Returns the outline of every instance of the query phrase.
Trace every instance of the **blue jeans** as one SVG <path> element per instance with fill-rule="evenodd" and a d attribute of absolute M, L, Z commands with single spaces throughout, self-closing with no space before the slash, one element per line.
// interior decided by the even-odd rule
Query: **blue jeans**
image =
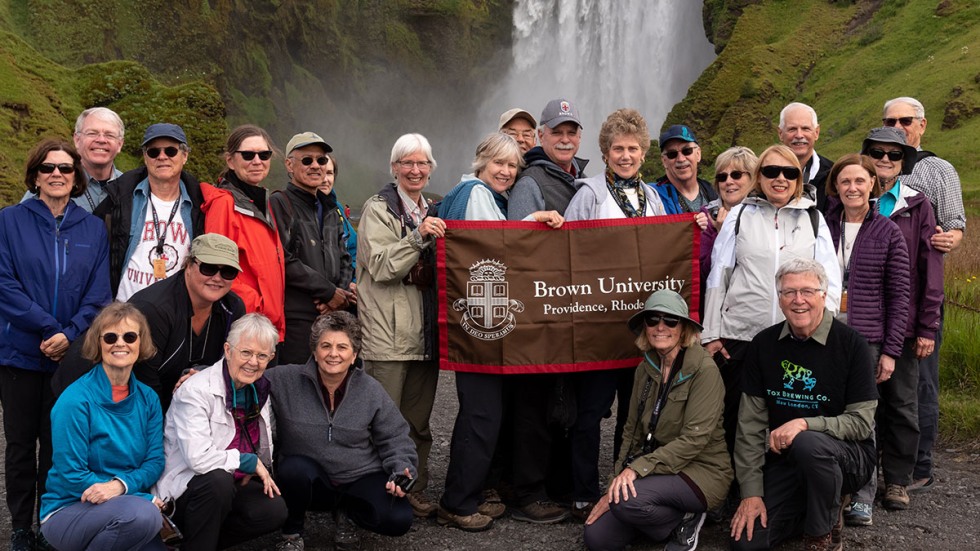
<path fill-rule="evenodd" d="M 86 502 L 77 502 L 53 513 L 41 526 L 41 533 L 56 549 L 103 551 L 127 551 L 131 550 L 162 551 L 166 549 L 159 537 L 162 524 L 161 513 L 158 507 L 145 498 L 131 495 L 121 495 L 97 505 Z"/>

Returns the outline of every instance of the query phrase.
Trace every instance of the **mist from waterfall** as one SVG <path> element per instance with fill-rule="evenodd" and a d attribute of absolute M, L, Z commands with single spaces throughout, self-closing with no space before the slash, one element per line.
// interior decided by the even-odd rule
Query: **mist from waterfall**
<path fill-rule="evenodd" d="M 538 117 L 548 100 L 559 97 L 570 99 L 579 110 L 584 130 L 579 156 L 592 160 L 590 173 L 595 173 L 601 160 L 597 140 L 602 121 L 614 110 L 624 107 L 636 108 L 646 119 L 654 141 L 669 110 L 686 95 L 688 88 L 715 58 L 713 48 L 705 36 L 702 17 L 702 2 L 684 0 L 517 0 L 514 7 L 513 60 L 509 72 L 496 86 L 485 101 L 481 118 L 495 125 L 500 113 L 512 107 L 522 107 Z"/>

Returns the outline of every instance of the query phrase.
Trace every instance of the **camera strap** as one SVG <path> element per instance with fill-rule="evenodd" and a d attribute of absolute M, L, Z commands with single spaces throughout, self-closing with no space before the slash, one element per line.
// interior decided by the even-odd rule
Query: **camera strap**
<path fill-rule="evenodd" d="M 667 397 L 679 370 L 672 367 L 667 380 L 659 389 L 649 421 L 647 433 L 643 446 L 643 453 L 649 453 L 652 449 L 652 444 L 654 440 L 654 435 L 659 418 L 667 399 Z M 652 385 L 653 379 L 648 376 L 640 402 L 641 408 L 647 399 Z M 683 365 L 683 360 L 686 350 L 682 347 L 671 366 L 678 366 Z M 655 365 L 647 353 L 645 355 L 646 359 L 651 365 Z"/>

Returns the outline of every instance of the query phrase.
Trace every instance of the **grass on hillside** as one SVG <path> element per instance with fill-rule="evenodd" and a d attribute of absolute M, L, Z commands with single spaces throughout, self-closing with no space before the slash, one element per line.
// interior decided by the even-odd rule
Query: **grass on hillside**
<path fill-rule="evenodd" d="M 940 373 L 940 386 L 942 390 L 940 398 L 940 432 L 945 439 L 958 442 L 980 439 L 980 351 L 980 258 L 980 239 L 968 232 L 959 249 L 946 257 L 945 276 L 946 303 L 944 335 L 941 350 Z M 968 227 L 975 227 L 980 221 L 976 216 L 968 219 Z"/>

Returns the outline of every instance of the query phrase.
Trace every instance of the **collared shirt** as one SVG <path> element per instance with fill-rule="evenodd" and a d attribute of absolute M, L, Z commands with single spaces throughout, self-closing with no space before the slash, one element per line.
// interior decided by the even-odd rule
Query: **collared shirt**
<path fill-rule="evenodd" d="M 954 167 L 947 161 L 937 156 L 932 156 L 921 159 L 915 164 L 912 174 L 905 177 L 905 184 L 912 188 L 921 192 L 928 198 L 933 207 L 937 223 L 946 231 L 953 229 L 965 230 L 966 224 L 966 219 L 959 176 Z"/>
<path fill-rule="evenodd" d="M 897 180 L 891 189 L 884 193 L 877 200 L 879 213 L 883 216 L 888 217 L 892 215 L 901 196 L 901 180 Z"/>
<path fill-rule="evenodd" d="M 427 214 L 428 206 L 424 197 L 420 195 L 418 202 L 413 201 L 400 187 L 396 185 L 397 192 L 401 200 L 406 212 L 411 218 L 416 227 L 419 226 Z"/>
<path fill-rule="evenodd" d="M 811 339 L 826 347 L 827 340 L 834 317 L 834 314 L 829 310 L 825 308 L 822 319 L 820 323 L 815 330 L 813 334 L 806 339 L 800 339 L 792 334 L 787 321 L 783 321 L 783 326 L 779 335 L 778 339 L 781 340 L 787 337 L 791 337 L 798 340 L 804 340 Z"/>

